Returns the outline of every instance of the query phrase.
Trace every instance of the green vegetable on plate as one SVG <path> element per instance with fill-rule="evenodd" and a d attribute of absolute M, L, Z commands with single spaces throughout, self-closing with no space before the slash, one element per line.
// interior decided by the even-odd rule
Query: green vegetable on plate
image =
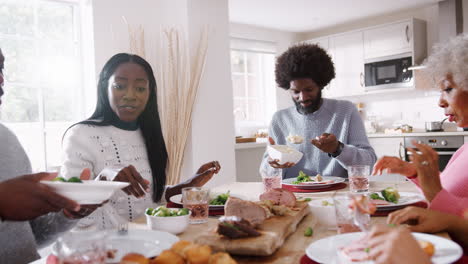
<path fill-rule="evenodd" d="M 394 203 L 398 203 L 400 196 L 399 191 L 392 187 L 388 187 L 381 191 L 381 193 L 383 197 L 386 201 Z"/>
<path fill-rule="evenodd" d="M 62 177 L 57 177 L 55 178 L 51 181 L 56 181 L 67 182 L 67 180 Z"/>
<path fill-rule="evenodd" d="M 304 232 L 304 236 L 305 236 L 309 237 L 313 235 L 313 229 L 311 227 L 307 227 L 305 231 Z"/>
<path fill-rule="evenodd" d="M 226 202 L 230 195 L 230 191 L 226 192 L 228 193 L 221 194 L 217 196 L 213 199 L 211 200 L 209 204 L 212 205 L 225 205 Z"/>

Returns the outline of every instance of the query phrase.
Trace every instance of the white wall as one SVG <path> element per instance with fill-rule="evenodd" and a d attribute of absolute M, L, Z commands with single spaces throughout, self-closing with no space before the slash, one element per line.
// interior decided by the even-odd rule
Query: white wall
<path fill-rule="evenodd" d="M 234 128 L 234 119 L 232 113 L 232 85 L 230 80 L 228 24 L 228 13 L 227 0 L 139 0 L 135 1 L 121 0 L 100 0 L 93 2 L 96 74 L 98 74 L 105 62 L 113 55 L 118 52 L 129 52 L 129 44 L 128 29 L 122 18 L 123 15 L 131 25 L 142 25 L 145 33 L 146 58 L 156 71 L 158 63 L 158 55 L 161 36 L 161 28 L 169 26 L 174 26 L 186 30 L 192 54 L 202 27 L 207 23 L 212 29 L 209 40 L 209 45 L 204 74 L 202 78 L 198 96 L 193 111 L 193 123 L 185 156 L 183 170 L 181 177 L 185 179 L 191 176 L 202 163 L 217 159 L 221 163 L 222 169 L 221 173 L 208 184 L 213 185 L 235 181 Z"/>

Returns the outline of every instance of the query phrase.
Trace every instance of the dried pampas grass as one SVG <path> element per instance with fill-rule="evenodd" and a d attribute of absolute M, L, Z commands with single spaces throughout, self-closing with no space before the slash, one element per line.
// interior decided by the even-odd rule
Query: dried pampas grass
<path fill-rule="evenodd" d="M 161 122 L 162 127 L 168 153 L 167 184 L 179 184 L 186 145 L 191 126 L 192 118 L 192 111 L 199 87 L 201 78 L 204 70 L 208 45 L 208 28 L 202 30 L 194 57 L 190 57 L 189 48 L 187 43 L 186 34 L 181 30 L 174 28 L 171 28 L 162 30 L 161 45 L 161 49 L 159 53 L 161 57 L 158 61 L 159 68 L 155 73 L 158 85 L 157 91 Z M 129 36 L 130 52 L 145 58 L 145 45 L 144 30 L 142 26 L 134 27 L 129 24 L 125 17 L 122 17 L 128 28 Z"/>
<path fill-rule="evenodd" d="M 190 57 L 186 36 L 182 31 L 174 28 L 162 30 L 164 35 L 161 55 L 166 58 L 161 60 L 160 77 L 158 91 L 160 94 L 160 104 L 162 124 L 166 145 L 169 157 L 167 174 L 168 178 L 167 180 L 168 184 L 178 184 L 180 181 L 185 149 L 192 122 L 192 112 L 203 73 L 205 65 L 208 46 L 208 29 L 206 28 L 201 32 L 199 41 L 193 57 Z"/>
<path fill-rule="evenodd" d="M 143 58 L 146 58 L 145 47 L 145 37 L 144 30 L 141 24 L 135 27 L 129 24 L 125 16 L 121 16 L 123 20 L 127 26 L 129 35 L 129 45 L 130 53 L 132 53 L 138 55 Z"/>

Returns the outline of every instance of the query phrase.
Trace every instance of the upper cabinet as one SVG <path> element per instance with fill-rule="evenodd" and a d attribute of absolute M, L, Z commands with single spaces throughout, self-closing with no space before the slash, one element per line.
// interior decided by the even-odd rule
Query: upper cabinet
<path fill-rule="evenodd" d="M 388 56 L 396 54 L 411 52 L 411 41 L 413 37 L 412 34 L 413 31 L 410 20 L 405 22 L 397 23 L 375 28 L 364 30 L 364 53 L 365 59 L 372 59 L 372 58 Z"/>
<path fill-rule="evenodd" d="M 359 31 L 355 32 L 346 33 L 330 37 L 330 45 L 333 56 L 335 67 L 336 78 L 332 82 L 331 90 L 333 89 L 335 95 L 344 96 L 348 96 L 362 94 L 364 91 L 364 72 L 363 41 L 363 33 Z"/>
<path fill-rule="evenodd" d="M 336 76 L 328 86 L 324 87 L 323 92 L 324 96 L 329 97 L 343 97 L 367 94 L 364 82 L 365 78 L 364 63 L 391 56 L 406 54 L 410 54 L 415 65 L 420 64 L 426 56 L 426 32 L 425 21 L 412 18 L 403 21 L 356 30 L 348 32 L 321 37 L 304 41 L 308 43 L 317 44 L 324 48 L 329 53 L 333 60 L 335 66 Z"/>
<path fill-rule="evenodd" d="M 426 54 L 426 35 L 425 22 L 417 19 L 409 19 L 407 20 L 370 28 L 363 30 L 364 38 L 364 58 L 365 60 L 405 53 L 412 53 L 415 63 L 418 64 L 422 62 Z"/>

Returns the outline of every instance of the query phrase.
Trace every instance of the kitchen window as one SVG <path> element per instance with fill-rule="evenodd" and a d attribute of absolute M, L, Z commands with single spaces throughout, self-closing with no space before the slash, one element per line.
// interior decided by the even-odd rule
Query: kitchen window
<path fill-rule="evenodd" d="M 0 46 L 5 57 L 5 91 L 0 108 L 0 121 L 14 131 L 29 156 L 34 171 L 48 169 L 61 164 L 61 144 L 64 131 L 73 123 L 85 117 L 84 100 L 85 102 L 84 90 L 87 74 L 83 69 L 84 60 L 82 25 L 85 15 L 86 7 L 78 0 L 53 0 L 0 0 Z"/>
<path fill-rule="evenodd" d="M 232 76 L 234 108 L 233 110 L 235 119 L 236 135 L 250 128 L 250 134 L 255 133 L 257 129 L 267 127 L 276 108 L 275 95 L 274 65 L 275 61 L 275 47 L 274 43 L 245 40 L 243 39 L 231 39 L 231 70 Z"/>

